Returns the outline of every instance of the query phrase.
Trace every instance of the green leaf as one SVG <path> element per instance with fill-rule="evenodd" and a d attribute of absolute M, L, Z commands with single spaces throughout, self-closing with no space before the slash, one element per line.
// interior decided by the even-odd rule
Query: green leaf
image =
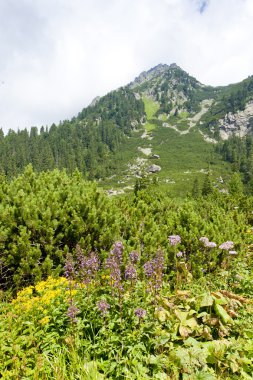
<path fill-rule="evenodd" d="M 213 297 L 209 294 L 207 293 L 203 295 L 200 302 L 200 307 L 208 307 L 213 305 Z"/>
<path fill-rule="evenodd" d="M 193 329 L 197 327 L 198 325 L 198 324 L 195 318 L 191 317 L 193 318 L 190 318 L 185 321 L 185 325 L 186 325 L 191 328 Z"/>
<path fill-rule="evenodd" d="M 165 322 L 169 317 L 170 315 L 168 311 L 164 309 L 161 309 L 157 310 L 155 314 L 158 319 L 161 323 Z"/>
<path fill-rule="evenodd" d="M 191 330 L 185 326 L 181 325 L 179 327 L 179 333 L 182 338 L 187 338 L 191 332 Z"/>
<path fill-rule="evenodd" d="M 232 318 L 231 318 L 222 306 L 215 301 L 214 306 L 214 309 L 218 317 L 219 316 L 221 318 L 222 322 L 226 324 L 231 323 L 232 325 L 233 321 Z"/>

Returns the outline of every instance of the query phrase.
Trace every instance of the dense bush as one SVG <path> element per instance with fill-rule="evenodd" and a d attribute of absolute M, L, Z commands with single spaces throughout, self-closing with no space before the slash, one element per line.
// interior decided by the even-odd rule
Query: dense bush
<path fill-rule="evenodd" d="M 1 287 L 7 289 L 33 283 L 50 274 L 60 272 L 67 252 L 72 250 L 78 243 L 88 251 L 108 249 L 119 232 L 119 227 L 116 221 L 117 212 L 111 200 L 98 190 L 94 184 L 86 182 L 78 171 L 69 176 L 63 171 L 57 171 L 35 174 L 29 165 L 24 173 L 10 182 L 2 180 L 0 190 L 0 253 Z"/>
<path fill-rule="evenodd" d="M 232 198 L 226 195 L 212 194 L 208 197 L 195 200 L 188 199 L 180 203 L 175 202 L 164 193 L 160 193 L 155 185 L 134 195 L 117 199 L 109 198 L 93 184 L 85 181 L 79 172 L 70 175 L 58 170 L 36 174 L 29 165 L 23 174 L 9 182 L 3 178 L 0 189 L 1 208 L 0 219 L 0 253 L 1 286 L 3 290 L 11 287 L 18 288 L 27 284 L 31 284 L 51 274 L 61 273 L 66 254 L 73 251 L 78 243 L 87 252 L 96 251 L 102 259 L 115 239 L 122 239 L 126 248 L 126 253 L 136 249 L 141 255 L 141 262 L 148 260 L 160 246 L 165 254 L 166 272 L 169 273 L 174 270 L 174 252 L 169 246 L 167 236 L 178 233 L 183 239 L 179 249 L 184 252 L 187 262 L 191 266 L 194 276 L 200 277 L 199 263 L 204 261 L 205 253 L 199 242 L 200 236 L 207 236 L 218 245 L 227 240 L 234 240 L 236 250 L 241 250 L 251 216 L 245 212 L 244 201 Z M 215 267 L 219 262 L 219 252 L 213 259 Z M 246 209 L 252 202 L 248 197 Z"/>

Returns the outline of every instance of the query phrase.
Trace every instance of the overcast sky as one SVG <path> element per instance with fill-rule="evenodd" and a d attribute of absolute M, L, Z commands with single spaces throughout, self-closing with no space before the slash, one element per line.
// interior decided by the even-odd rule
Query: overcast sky
<path fill-rule="evenodd" d="M 0 125 L 6 133 L 8 129 L 29 128 L 33 125 L 47 125 L 71 118 L 91 102 L 94 97 L 103 95 L 110 91 L 130 82 L 141 72 L 161 63 L 176 63 L 187 72 L 205 84 L 222 85 L 239 81 L 253 74 L 253 51 L 252 47 L 253 25 L 253 0 L 84 0 L 0 0 Z"/>

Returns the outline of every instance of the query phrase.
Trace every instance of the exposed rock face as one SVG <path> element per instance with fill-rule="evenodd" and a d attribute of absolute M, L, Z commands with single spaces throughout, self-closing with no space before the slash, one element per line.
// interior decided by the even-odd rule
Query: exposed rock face
<path fill-rule="evenodd" d="M 239 137 L 243 137 L 248 134 L 252 133 L 253 119 L 253 101 L 249 101 L 251 102 L 247 103 L 244 111 L 238 111 L 234 114 L 230 112 L 226 115 L 224 119 L 220 119 L 219 122 L 220 135 L 221 139 L 226 140 L 233 135 L 235 135 Z"/>
<path fill-rule="evenodd" d="M 170 66 L 166 64 L 160 64 L 156 66 L 147 71 L 142 72 L 138 77 L 136 77 L 134 81 L 130 83 L 130 87 L 134 88 L 135 86 L 140 84 L 155 77 L 169 69 Z"/>
<path fill-rule="evenodd" d="M 154 164 L 152 165 L 148 167 L 147 167 L 146 171 L 149 173 L 156 173 L 161 171 L 161 167 L 157 165 Z"/>

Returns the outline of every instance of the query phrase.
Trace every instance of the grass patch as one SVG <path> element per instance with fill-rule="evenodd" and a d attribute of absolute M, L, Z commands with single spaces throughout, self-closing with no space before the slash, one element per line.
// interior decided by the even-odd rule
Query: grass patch
<path fill-rule="evenodd" d="M 148 120 L 154 117 L 159 108 L 159 103 L 156 102 L 152 99 L 147 97 L 143 97 L 143 101 L 145 106 L 145 111 L 147 115 L 147 120 Z"/>

